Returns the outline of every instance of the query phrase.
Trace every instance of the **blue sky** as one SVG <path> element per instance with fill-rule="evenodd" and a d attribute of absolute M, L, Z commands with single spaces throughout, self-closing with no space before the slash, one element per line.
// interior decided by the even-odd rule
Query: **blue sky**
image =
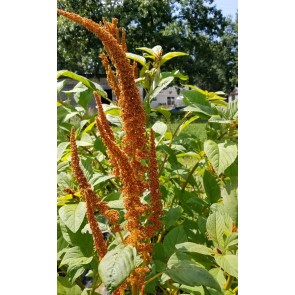
<path fill-rule="evenodd" d="M 230 15 L 235 16 L 235 14 L 238 8 L 238 0 L 216 0 L 214 1 L 218 9 L 221 9 L 224 15 L 225 16 L 226 16 Z"/>

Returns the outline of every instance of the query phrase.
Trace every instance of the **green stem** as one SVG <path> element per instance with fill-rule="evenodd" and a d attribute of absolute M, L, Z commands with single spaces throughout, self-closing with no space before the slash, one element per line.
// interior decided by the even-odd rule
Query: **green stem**
<path fill-rule="evenodd" d="M 161 272 L 157 274 L 152 277 L 145 282 L 144 284 L 147 284 L 156 278 L 162 275 L 164 272 Z"/>
<path fill-rule="evenodd" d="M 238 292 L 238 285 L 235 289 L 234 288 L 232 292 L 235 294 Z"/>
<path fill-rule="evenodd" d="M 233 281 L 234 277 L 230 275 L 229 275 L 226 282 L 224 286 L 224 289 L 227 290 L 229 289 Z"/>
<path fill-rule="evenodd" d="M 98 281 L 99 277 L 99 274 L 95 272 L 94 273 L 94 277 L 92 287 L 90 293 L 90 295 L 93 295 L 97 286 Z"/>
<path fill-rule="evenodd" d="M 172 145 L 173 140 L 180 127 L 184 121 L 185 119 L 191 112 L 187 112 L 183 118 L 181 120 L 177 126 L 175 130 L 172 135 L 172 138 L 168 146 L 170 148 Z M 166 162 L 168 158 L 168 154 L 166 152 L 164 159 L 160 168 L 159 169 L 159 175 L 163 174 L 162 173 L 162 171 Z"/>
<path fill-rule="evenodd" d="M 188 175 L 185 182 L 182 186 L 182 192 L 184 192 L 187 185 L 191 177 L 197 168 L 199 164 L 200 161 L 198 161 L 194 166 Z"/>

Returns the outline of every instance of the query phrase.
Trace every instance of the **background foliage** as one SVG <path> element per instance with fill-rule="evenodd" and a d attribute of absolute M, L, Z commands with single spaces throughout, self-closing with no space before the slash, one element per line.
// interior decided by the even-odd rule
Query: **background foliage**
<path fill-rule="evenodd" d="M 168 70 L 178 69 L 185 74 L 189 75 L 189 83 L 211 91 L 217 91 L 222 90 L 227 93 L 238 83 L 237 61 L 238 49 L 237 39 L 238 27 L 237 15 L 234 20 L 224 17 L 221 11 L 216 8 L 213 0 L 204 0 L 200 1 L 190 0 L 139 0 L 135 2 L 130 0 L 118 1 L 107 0 L 103 1 L 89 0 L 58 0 L 58 7 L 91 19 L 98 23 L 104 17 L 109 20 L 113 17 L 119 18 L 119 25 L 126 28 L 128 51 L 136 53 L 136 48 L 144 46 L 152 48 L 157 45 L 161 44 L 165 52 L 174 51 L 181 51 L 190 54 L 181 60 L 175 59 L 167 66 Z M 97 57 L 102 51 L 101 45 L 91 33 L 74 23 L 58 16 L 58 48 L 57 52 L 58 62 L 58 69 L 67 69 L 80 74 L 92 74 L 105 73 Z"/>

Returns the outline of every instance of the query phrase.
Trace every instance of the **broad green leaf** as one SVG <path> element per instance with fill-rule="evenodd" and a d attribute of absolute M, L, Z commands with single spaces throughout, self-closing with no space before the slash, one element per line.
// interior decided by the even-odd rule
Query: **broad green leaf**
<path fill-rule="evenodd" d="M 114 125 L 120 127 L 122 126 L 122 121 L 120 117 L 116 115 L 114 116 L 115 115 L 106 114 L 106 117 L 109 122 Z"/>
<path fill-rule="evenodd" d="M 129 245 L 123 245 L 121 244 L 112 250 L 107 253 L 100 262 L 98 268 L 99 275 L 103 283 L 106 288 L 110 293 L 114 291 L 118 286 L 128 278 L 130 274 L 136 266 L 136 249 Z"/>
<path fill-rule="evenodd" d="M 126 53 L 126 57 L 130 59 L 134 60 L 139 63 L 143 66 L 147 65 L 146 64 L 146 59 L 142 56 L 136 54 L 130 53 Z"/>
<path fill-rule="evenodd" d="M 202 285 L 214 288 L 215 289 L 221 291 L 220 287 L 218 283 L 210 273 L 205 269 L 198 266 L 197 265 L 186 260 L 184 260 L 174 265 L 169 269 L 164 272 L 174 281 L 178 283 L 187 285 L 193 287 L 197 285 L 198 286 Z"/>
<path fill-rule="evenodd" d="M 89 181 L 89 182 L 94 188 L 95 189 L 100 185 L 98 184 L 104 183 L 110 179 L 114 178 L 114 176 L 112 175 L 104 175 L 100 173 L 95 173 Z"/>
<path fill-rule="evenodd" d="M 199 118 L 199 117 L 200 116 L 196 115 L 187 120 L 183 123 L 181 124 L 179 129 L 177 133 L 177 135 L 178 135 L 188 126 L 193 122 Z"/>
<path fill-rule="evenodd" d="M 225 188 L 222 188 L 222 196 L 224 207 L 226 211 L 232 219 L 235 225 L 238 226 L 238 203 L 237 190 L 231 190 L 229 194 Z"/>
<path fill-rule="evenodd" d="M 60 295 L 81 295 L 82 290 L 81 289 L 78 285 L 74 284 L 71 284 L 68 278 L 59 276 L 57 279 L 57 294 Z"/>
<path fill-rule="evenodd" d="M 161 78 L 165 78 L 171 76 L 176 77 L 182 80 L 187 80 L 189 78 L 188 75 L 183 75 L 182 72 L 181 74 L 179 70 L 175 70 L 171 72 L 161 72 Z"/>
<path fill-rule="evenodd" d="M 177 206 L 177 207 L 166 209 L 164 209 L 165 215 L 163 222 L 167 230 L 170 227 L 175 225 L 180 217 L 182 212 L 182 210 L 180 206 Z"/>
<path fill-rule="evenodd" d="M 87 158 L 85 159 L 81 159 L 80 162 L 80 166 L 82 170 L 84 175 L 88 181 L 92 178 L 93 174 L 92 158 L 91 160 L 91 158 Z"/>
<path fill-rule="evenodd" d="M 77 112 L 71 112 L 69 113 L 64 117 L 63 122 L 67 122 L 68 121 L 72 118 L 78 114 L 80 113 Z"/>
<path fill-rule="evenodd" d="M 94 143 L 92 137 L 87 133 L 83 133 L 81 139 L 76 141 L 78 147 L 81 146 L 92 146 Z"/>
<path fill-rule="evenodd" d="M 184 295 L 206 295 L 204 290 L 202 286 L 195 286 L 193 287 L 182 284 L 179 288 L 183 291 L 188 292 L 188 293 Z"/>
<path fill-rule="evenodd" d="M 93 126 L 94 127 L 96 123 L 95 121 L 93 122 L 92 122 L 83 130 L 82 134 L 86 133 L 92 130 Z"/>
<path fill-rule="evenodd" d="M 168 77 L 161 79 L 158 85 L 152 92 L 148 94 L 149 101 L 151 102 L 152 100 L 153 99 L 165 88 L 174 80 L 174 77 Z"/>
<path fill-rule="evenodd" d="M 183 96 L 183 101 L 186 106 L 189 106 L 195 108 L 192 110 L 208 115 L 212 115 L 215 113 L 214 112 L 209 101 L 207 99 L 206 95 L 203 94 L 199 92 L 192 90 L 182 90 L 181 93 Z"/>
<path fill-rule="evenodd" d="M 169 232 L 165 237 L 163 241 L 163 245 L 165 250 L 165 254 L 168 258 L 169 257 L 176 251 L 175 245 L 180 243 L 187 242 L 187 236 L 182 226 L 178 226 L 170 231 Z"/>
<path fill-rule="evenodd" d="M 57 161 L 59 161 L 62 157 L 65 151 L 69 144 L 69 142 L 63 142 L 59 144 L 57 150 Z"/>
<path fill-rule="evenodd" d="M 91 256 L 93 253 L 93 246 L 94 248 L 93 242 L 93 238 L 91 234 L 87 233 L 83 233 L 79 230 L 75 233 L 73 233 L 60 219 L 60 226 L 62 234 L 63 237 L 68 244 L 72 246 L 78 246 L 85 255 L 87 257 Z M 86 225 L 86 219 L 83 223 L 81 228 L 83 228 L 83 224 Z"/>
<path fill-rule="evenodd" d="M 139 47 L 141 48 L 136 48 L 137 50 L 141 50 L 146 52 L 150 54 L 153 59 L 154 59 L 156 54 L 154 53 L 156 52 L 152 51 L 154 50 L 146 47 Z"/>
<path fill-rule="evenodd" d="M 164 249 L 163 244 L 159 243 L 157 243 L 154 245 L 153 254 L 153 259 L 156 260 L 163 261 L 165 260 Z"/>
<path fill-rule="evenodd" d="M 170 268 L 182 261 L 187 261 L 191 263 L 195 263 L 195 261 L 193 257 L 188 254 L 184 252 L 178 251 L 177 251 L 171 255 L 167 263 L 167 267 Z M 201 267 L 203 266 L 199 265 L 197 265 Z"/>
<path fill-rule="evenodd" d="M 66 80 L 62 80 L 62 81 L 57 82 L 57 93 L 60 93 L 64 86 L 66 82 Z"/>
<path fill-rule="evenodd" d="M 95 83 L 84 77 L 76 74 L 70 71 L 66 70 L 61 70 L 57 72 L 57 79 L 58 79 L 62 76 L 68 77 L 74 80 L 82 82 L 85 86 L 99 93 L 102 97 L 107 98 L 107 94 L 99 84 Z"/>
<path fill-rule="evenodd" d="M 214 254 L 214 251 L 206 246 L 190 242 L 187 242 L 179 244 L 176 245 L 176 249 L 178 249 L 178 251 L 192 253 L 197 253 L 205 255 L 210 255 Z"/>
<path fill-rule="evenodd" d="M 155 54 L 155 55 L 159 56 L 162 52 L 162 47 L 159 45 L 157 45 L 153 47 L 152 50 Z"/>
<path fill-rule="evenodd" d="M 215 171 L 219 175 L 225 171 L 225 169 L 229 167 L 235 160 L 237 156 L 238 149 L 236 144 L 227 142 L 220 143 L 218 144 L 212 140 L 206 140 L 204 143 L 204 150 L 209 160 L 213 166 Z"/>
<path fill-rule="evenodd" d="M 92 261 L 93 257 L 85 257 L 81 250 L 78 246 L 74 246 L 76 247 L 69 248 L 66 252 L 60 264 L 61 266 L 64 265 L 72 266 L 77 265 L 84 265 L 88 264 Z"/>
<path fill-rule="evenodd" d="M 216 211 L 211 214 L 208 217 L 206 225 L 209 236 L 212 240 L 216 242 L 219 246 L 224 247 L 225 243 L 224 241 L 224 237 L 228 236 L 232 231 L 232 221 L 229 215 L 225 213 L 223 213 L 219 211 Z"/>
<path fill-rule="evenodd" d="M 167 125 L 164 123 L 160 121 L 157 121 L 152 127 L 153 131 L 161 135 L 162 136 L 164 136 L 165 132 L 166 134 L 167 129 Z"/>
<path fill-rule="evenodd" d="M 235 277 L 238 277 L 238 257 L 239 256 L 230 254 L 224 255 L 216 254 L 215 257 L 215 259 L 218 265 L 222 268 L 229 274 Z"/>
<path fill-rule="evenodd" d="M 78 204 L 69 204 L 65 205 L 59 209 L 59 214 L 60 218 L 69 229 L 74 233 L 76 233 L 80 227 L 84 219 L 86 211 L 86 207 L 85 202 L 81 202 Z"/>
<path fill-rule="evenodd" d="M 120 116 L 120 110 L 121 110 L 118 106 L 114 105 L 111 105 L 103 104 L 103 109 L 106 115 L 107 114 L 115 116 Z"/>
<path fill-rule="evenodd" d="M 226 238 L 225 243 L 225 247 L 228 248 L 235 245 L 238 245 L 238 234 L 235 232 L 233 232 Z"/>
<path fill-rule="evenodd" d="M 182 52 L 170 52 L 162 56 L 162 58 L 160 62 L 160 65 L 164 64 L 166 62 L 171 59 L 175 57 L 183 56 L 187 56 L 189 54 Z"/>
<path fill-rule="evenodd" d="M 69 266 L 67 270 L 67 274 L 69 278 L 71 283 L 74 283 L 77 278 L 82 275 L 85 270 L 85 266 L 79 265 L 79 264 L 77 265 Z"/>
<path fill-rule="evenodd" d="M 220 187 L 217 182 L 215 178 L 209 171 L 205 170 L 203 177 L 203 182 L 205 191 L 208 198 L 211 203 L 216 203 L 221 197 L 221 192 Z"/>
<path fill-rule="evenodd" d="M 218 267 L 214 268 L 213 268 L 209 270 L 210 274 L 212 274 L 214 278 L 218 281 L 221 287 L 223 288 L 223 287 L 226 282 L 226 278 L 225 278 L 223 270 L 220 267 L 216 268 Z"/>

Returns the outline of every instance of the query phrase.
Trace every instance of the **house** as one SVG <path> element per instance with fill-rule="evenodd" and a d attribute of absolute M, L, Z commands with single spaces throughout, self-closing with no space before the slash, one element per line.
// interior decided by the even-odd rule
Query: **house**
<path fill-rule="evenodd" d="M 157 96 L 151 103 L 152 108 L 160 107 L 164 107 L 170 109 L 176 106 L 178 107 L 183 105 L 181 96 L 179 96 L 177 87 L 172 86 L 165 89 L 160 92 Z M 100 85 L 104 90 L 107 94 L 110 100 L 115 101 L 116 97 L 114 93 L 109 85 L 105 75 L 95 75 L 97 76 L 89 75 L 84 74 L 83 76 Z M 68 91 L 73 89 L 78 82 L 75 80 L 70 79 L 66 79 L 66 82 L 62 90 L 63 91 Z M 95 107 L 95 103 L 94 99 L 89 103 L 89 107 L 93 108 Z M 65 93 L 61 93 L 60 96 L 63 100 L 67 99 L 67 95 Z M 142 98 L 144 95 L 144 90 L 140 86 L 139 91 Z M 102 98 L 102 103 L 109 103 L 108 101 Z M 74 105 L 75 103 L 73 99 L 73 95 L 71 95 L 71 100 Z"/>

